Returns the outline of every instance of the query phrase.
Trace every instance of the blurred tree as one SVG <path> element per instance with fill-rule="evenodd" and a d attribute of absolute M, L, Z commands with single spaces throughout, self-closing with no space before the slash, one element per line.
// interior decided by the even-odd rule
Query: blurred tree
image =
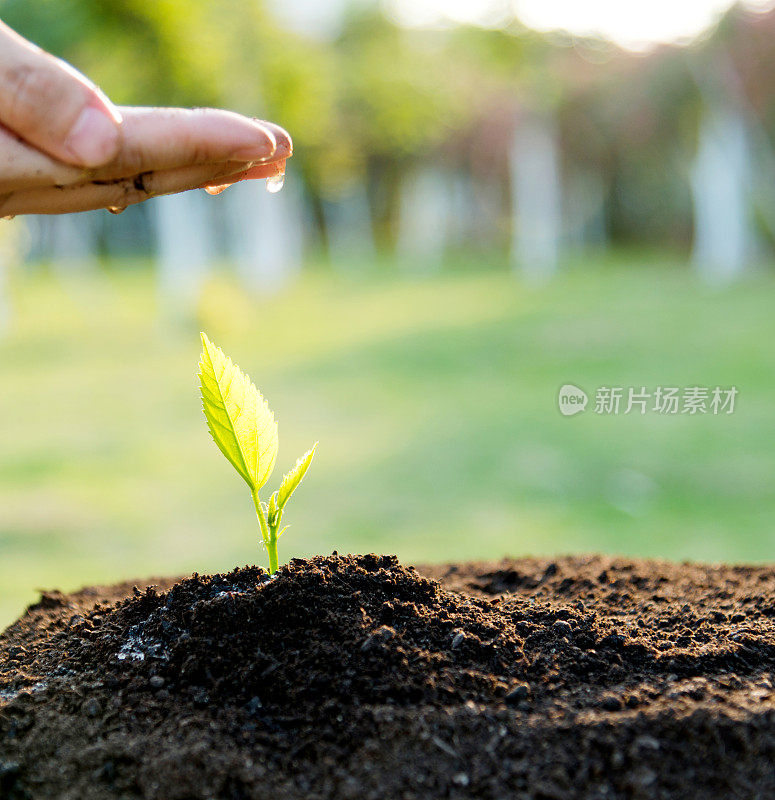
<path fill-rule="evenodd" d="M 333 197 L 352 180 L 366 180 L 373 218 L 378 221 L 375 233 L 379 245 L 392 244 L 395 238 L 401 178 L 410 167 L 420 162 L 443 143 L 472 116 L 471 95 L 461 81 L 461 66 L 453 54 L 444 48 L 444 38 L 435 32 L 407 31 L 399 28 L 374 9 L 360 9 L 349 16 L 336 43 L 340 72 L 342 126 L 350 140 L 350 158 L 347 171 L 329 173 L 320 189 Z"/>
<path fill-rule="evenodd" d="M 687 246 L 691 235 L 691 200 L 689 190 L 689 163 L 695 147 L 699 98 L 683 50 L 672 47 L 661 48 L 646 56 L 613 51 L 599 64 L 585 63 L 583 44 L 578 59 L 581 78 L 569 94 L 561 112 L 563 149 L 569 163 L 581 166 L 602 176 L 607 197 L 607 226 L 610 237 L 615 241 L 642 245 L 650 242 Z"/>

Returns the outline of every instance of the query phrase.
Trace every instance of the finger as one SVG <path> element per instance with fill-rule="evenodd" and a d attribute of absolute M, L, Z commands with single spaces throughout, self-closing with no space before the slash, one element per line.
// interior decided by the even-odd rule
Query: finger
<path fill-rule="evenodd" d="M 0 215 L 7 216 L 22 214 L 58 214 L 112 207 L 119 209 L 141 202 L 155 196 L 180 192 L 195 188 L 208 181 L 215 181 L 245 171 L 245 163 L 229 162 L 218 165 L 199 165 L 142 174 L 133 178 L 128 178 L 68 186 L 48 187 L 8 193 L 0 199 Z"/>
<path fill-rule="evenodd" d="M 22 189 L 34 188 L 38 186 L 67 185 L 82 182 L 88 178 L 88 172 L 81 168 L 64 164 L 51 158 L 7 131 L 0 127 L 0 194 Z"/>
<path fill-rule="evenodd" d="M 144 172 L 169 169 L 185 166 L 231 161 L 254 162 L 284 158 L 290 147 L 290 137 L 278 126 L 250 119 L 230 111 L 213 109 L 135 108 L 121 108 L 123 119 L 123 142 L 121 150 L 114 162 L 95 172 L 94 177 L 98 179 L 111 179 Z"/>
<path fill-rule="evenodd" d="M 46 185 L 66 185 L 93 180 L 114 180 L 150 171 L 175 168 L 198 163 L 220 163 L 230 159 L 232 153 L 251 156 L 250 161 L 270 151 L 272 156 L 264 156 L 263 163 L 270 164 L 279 159 L 284 165 L 284 157 L 291 149 L 290 138 L 279 126 L 262 122 L 257 124 L 252 120 L 226 111 L 173 109 L 133 109 L 126 109 L 124 128 L 125 134 L 121 154 L 110 166 L 96 170 L 85 171 L 52 159 L 0 127 L 0 193 Z"/>
<path fill-rule="evenodd" d="M 120 113 L 95 86 L 73 68 L 31 44 L 0 22 L 0 120 L 7 128 L 52 157 L 69 164 L 86 167 L 101 166 L 114 158 L 120 147 Z"/>
<path fill-rule="evenodd" d="M 285 173 L 285 166 L 286 162 L 284 158 L 281 161 L 263 165 L 254 166 L 248 169 L 230 176 L 228 181 L 220 181 L 216 183 L 211 182 L 203 184 L 200 188 L 204 188 L 210 195 L 217 195 L 233 184 L 244 180 L 255 179 L 262 179 L 271 178 Z"/>

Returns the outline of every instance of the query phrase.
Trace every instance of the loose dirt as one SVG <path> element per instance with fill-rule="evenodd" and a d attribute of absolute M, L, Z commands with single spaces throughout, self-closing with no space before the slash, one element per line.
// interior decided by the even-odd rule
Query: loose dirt
<path fill-rule="evenodd" d="M 155 586 L 92 587 L 70 595 L 49 591 L 0 637 L 0 799 L 7 800 L 111 800 L 115 798 L 163 800 L 462 798 L 775 798 L 775 569 L 768 567 L 718 567 L 593 556 L 407 567 L 391 556 L 334 556 L 292 561 L 271 579 L 257 566 L 220 575 L 154 580 Z"/>

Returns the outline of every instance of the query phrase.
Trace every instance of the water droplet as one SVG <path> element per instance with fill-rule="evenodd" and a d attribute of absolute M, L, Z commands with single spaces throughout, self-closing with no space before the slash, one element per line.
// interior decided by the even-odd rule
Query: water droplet
<path fill-rule="evenodd" d="M 282 173 L 266 179 L 266 188 L 269 193 L 278 193 L 283 187 L 286 174 Z"/>
<path fill-rule="evenodd" d="M 111 213 L 117 215 L 122 213 L 122 212 L 126 210 L 126 207 L 118 206 L 110 206 L 106 209 Z"/>
<path fill-rule="evenodd" d="M 224 184 L 226 185 L 211 186 L 205 187 L 205 190 L 209 195 L 214 196 L 218 195 L 224 191 L 228 188 L 230 184 Z"/>

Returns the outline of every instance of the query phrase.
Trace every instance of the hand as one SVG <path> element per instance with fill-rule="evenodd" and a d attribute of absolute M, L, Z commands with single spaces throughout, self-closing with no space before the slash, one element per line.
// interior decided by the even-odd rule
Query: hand
<path fill-rule="evenodd" d="M 0 216 L 31 213 L 62 213 L 108 207 L 122 208 L 155 195 L 173 193 L 199 187 L 211 187 L 212 191 L 242 179 L 270 177 L 284 171 L 285 159 L 292 154 L 291 137 L 279 126 L 216 109 L 115 108 L 102 92 L 69 65 L 38 49 L 0 22 Z"/>

